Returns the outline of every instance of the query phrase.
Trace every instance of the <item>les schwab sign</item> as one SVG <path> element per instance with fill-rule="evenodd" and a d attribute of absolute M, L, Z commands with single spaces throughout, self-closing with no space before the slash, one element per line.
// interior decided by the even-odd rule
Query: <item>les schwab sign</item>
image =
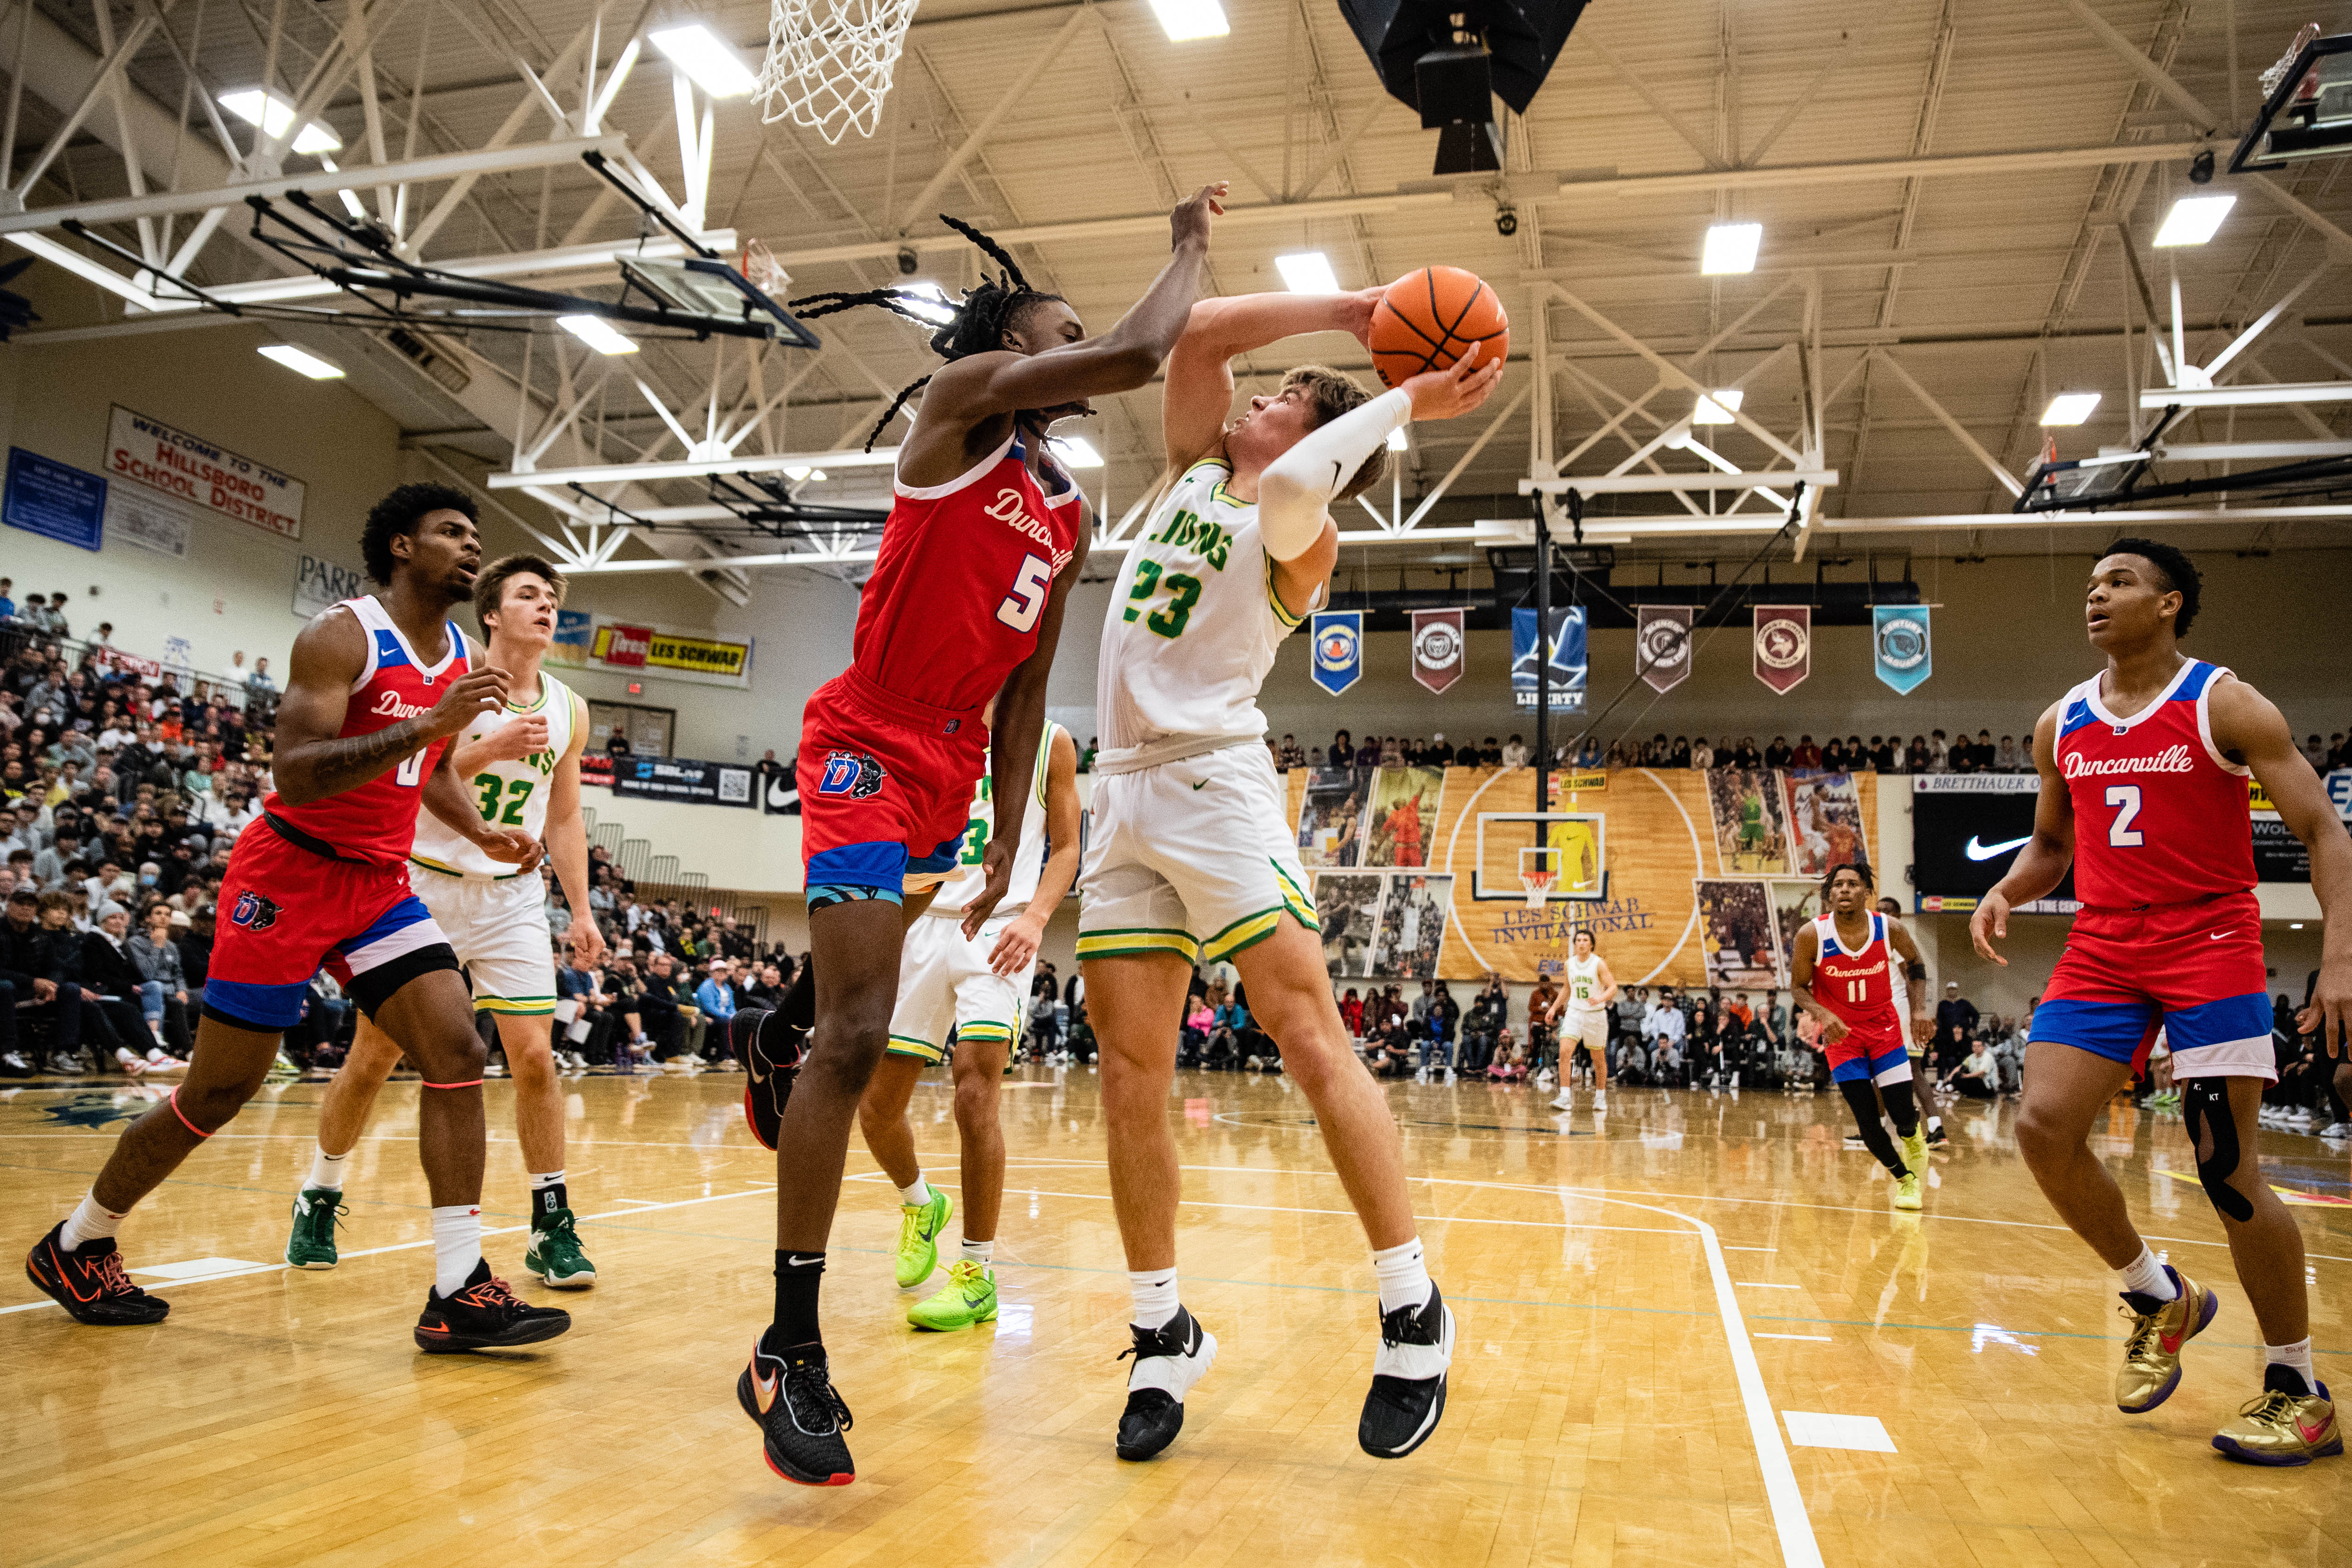
<path fill-rule="evenodd" d="M 105 471 L 108 477 L 138 484 L 289 539 L 300 539 L 305 489 L 303 482 L 184 431 L 117 405 L 111 411 Z"/>

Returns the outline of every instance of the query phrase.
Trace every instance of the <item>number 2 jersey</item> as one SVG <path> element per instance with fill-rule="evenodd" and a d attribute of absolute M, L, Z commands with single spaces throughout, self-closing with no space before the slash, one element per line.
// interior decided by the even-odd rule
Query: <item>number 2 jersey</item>
<path fill-rule="evenodd" d="M 2116 719 L 2101 700 L 2102 675 L 2074 687 L 2063 700 L 2055 744 L 2055 763 L 2070 791 L 2075 824 L 2074 876 L 2078 895 L 2086 906 L 2108 910 L 2184 903 L 2249 890 L 2256 885 L 2246 767 L 2229 762 L 2213 743 L 2209 706 L 2213 686 L 2231 672 L 2210 663 L 2189 660 L 2158 699 L 2128 719 Z"/>

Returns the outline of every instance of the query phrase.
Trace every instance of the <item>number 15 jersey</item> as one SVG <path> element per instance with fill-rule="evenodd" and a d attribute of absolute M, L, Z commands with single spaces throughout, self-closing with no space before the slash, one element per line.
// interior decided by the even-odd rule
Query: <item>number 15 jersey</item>
<path fill-rule="evenodd" d="M 2127 719 L 2118 719 L 2104 705 L 2099 675 L 2074 688 L 2063 700 L 2054 749 L 2056 764 L 2070 792 L 2075 824 L 2074 872 L 2078 895 L 2085 905 L 2105 910 L 2182 903 L 2245 891 L 2256 885 L 2246 767 L 2229 762 L 2214 745 L 2210 717 L 2210 694 L 2231 671 L 2207 662 L 2189 660 L 2157 700 Z"/>

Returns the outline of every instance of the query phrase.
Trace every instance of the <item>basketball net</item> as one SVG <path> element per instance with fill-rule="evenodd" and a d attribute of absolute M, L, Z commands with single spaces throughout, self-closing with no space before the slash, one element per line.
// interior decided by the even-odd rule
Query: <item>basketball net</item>
<path fill-rule="evenodd" d="M 741 254 L 740 269 L 746 279 L 761 291 L 772 297 L 781 295 L 791 283 L 790 276 L 776 259 L 768 247 L 761 240 L 754 238 L 747 243 Z"/>
<path fill-rule="evenodd" d="M 833 145 L 853 128 L 867 138 L 873 133 L 919 0 L 772 0 L 769 46 L 753 95 L 766 124 L 785 118 L 817 131 Z"/>
<path fill-rule="evenodd" d="M 1521 879 L 1526 895 L 1527 906 L 1529 910 L 1539 910 L 1544 909 L 1557 880 L 1557 873 L 1550 870 L 1522 868 Z"/>

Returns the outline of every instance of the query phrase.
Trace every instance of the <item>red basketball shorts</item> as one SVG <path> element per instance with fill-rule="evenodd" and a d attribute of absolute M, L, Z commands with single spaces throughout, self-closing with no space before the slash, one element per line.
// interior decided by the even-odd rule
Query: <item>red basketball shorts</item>
<path fill-rule="evenodd" d="M 2082 909 L 2032 1021 L 2032 1040 L 2068 1044 L 2141 1070 L 2160 1026 L 2172 1054 L 2174 1079 L 2241 1076 L 2276 1079 L 2259 902 L 2251 890 L 2189 902 L 2122 909 Z"/>
<path fill-rule="evenodd" d="M 976 782 L 987 766 L 988 735 L 978 710 L 952 713 L 886 693 L 852 668 L 814 692 L 805 708 L 797 775 L 802 808 L 805 882 L 811 910 L 855 897 L 898 901 L 903 892 L 920 892 L 947 879 L 956 866 Z"/>

